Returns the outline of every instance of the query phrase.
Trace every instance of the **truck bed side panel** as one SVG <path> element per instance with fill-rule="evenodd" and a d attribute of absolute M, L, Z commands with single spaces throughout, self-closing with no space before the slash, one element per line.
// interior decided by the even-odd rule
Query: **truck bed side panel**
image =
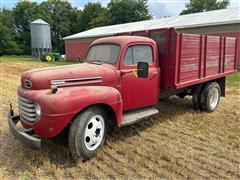
<path fill-rule="evenodd" d="M 191 85 L 225 76 L 227 74 L 232 73 L 236 71 L 236 45 L 237 41 L 236 38 L 216 36 L 199 35 L 183 34 L 177 34 L 181 37 L 179 41 L 181 45 L 177 51 L 179 52 L 179 56 L 175 58 L 178 62 L 177 77 L 177 82 L 171 86 L 177 89 L 185 87 Z M 163 87 L 167 89 L 172 87 Z"/>
<path fill-rule="evenodd" d="M 148 32 L 148 36 L 156 41 L 158 45 L 159 53 L 159 59 L 161 71 L 161 87 L 166 90 L 171 89 L 178 89 L 193 85 L 215 79 L 226 76 L 227 75 L 237 71 L 236 63 L 237 43 L 237 39 L 233 37 L 212 36 L 206 35 L 202 35 L 188 34 L 178 33 L 173 29 L 160 29 L 158 30 L 151 30 Z"/>

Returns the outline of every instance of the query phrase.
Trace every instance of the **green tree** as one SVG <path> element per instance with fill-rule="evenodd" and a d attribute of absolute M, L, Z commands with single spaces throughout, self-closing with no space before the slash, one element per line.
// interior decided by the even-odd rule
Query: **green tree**
<path fill-rule="evenodd" d="M 108 9 L 108 24 L 113 25 L 111 24 L 116 24 L 132 22 L 139 21 L 147 20 L 151 19 L 151 16 L 148 9 L 147 0 L 137 0 L 139 1 L 133 0 L 111 0 L 107 7 Z"/>
<path fill-rule="evenodd" d="M 31 54 L 31 48 L 30 23 L 37 19 L 42 19 L 50 24 L 53 50 L 56 51 L 64 52 L 64 43 L 62 39 L 64 37 L 78 32 L 83 31 L 100 26 L 138 21 L 150 19 L 151 17 L 148 10 L 147 4 L 147 0 L 111 0 L 107 8 L 102 7 L 101 3 L 87 3 L 82 11 L 72 7 L 68 1 L 64 0 L 47 0 L 40 3 L 29 1 L 31 0 L 22 0 L 17 2 L 16 6 L 11 10 L 3 10 L 0 15 L 1 19 L 0 24 L 1 31 L 0 32 L 0 47 L 1 45 L 0 54 L 17 54 L 21 53 L 26 54 Z"/>
<path fill-rule="evenodd" d="M 51 0 L 45 1 L 40 4 L 26 0 L 22 1 L 19 1 L 16 6 L 13 10 L 13 12 L 15 19 L 15 23 L 17 35 L 17 42 L 22 50 L 24 54 L 31 54 L 31 47 L 30 24 L 31 22 L 37 19 L 42 19 L 50 24 L 51 30 L 52 46 L 54 51 L 64 52 L 64 43 L 61 38 L 76 32 L 77 23 L 77 19 L 79 19 L 79 15 L 81 11 L 80 11 L 75 8 L 73 8 L 69 2 L 61 0 Z"/>
<path fill-rule="evenodd" d="M 72 29 L 74 28 L 76 20 L 77 17 L 75 13 L 77 10 L 71 6 L 71 5 L 68 1 L 56 0 L 49 0 L 41 3 L 40 6 L 41 8 L 50 19 L 48 22 L 49 23 L 51 28 L 52 42 L 53 50 L 56 51 L 60 51 L 62 54 L 64 51 L 64 43 L 62 40 L 62 38 L 72 33 Z"/>
<path fill-rule="evenodd" d="M 106 10 L 104 7 L 103 8 L 99 2 L 95 3 L 91 3 L 91 2 L 85 5 L 81 15 L 81 17 L 79 21 L 79 25 L 80 31 L 84 31 L 95 27 L 106 25 Z"/>
<path fill-rule="evenodd" d="M 14 29 L 14 18 L 12 13 L 10 10 L 2 9 L 4 10 L 0 11 L 0 38 L 0 55 L 9 54 L 21 54 L 22 52 L 19 47 L 15 40 L 16 33 Z"/>
<path fill-rule="evenodd" d="M 181 15 L 194 13 L 215 10 L 227 8 L 229 6 L 230 2 L 229 0 L 220 0 L 222 1 L 216 0 L 190 0 L 190 2 L 185 4 L 185 10 L 184 10 L 180 13 Z"/>
<path fill-rule="evenodd" d="M 17 35 L 17 36 L 16 40 L 19 45 L 20 49 L 22 50 L 24 54 L 30 54 L 31 52 L 31 46 L 30 27 L 30 23 L 35 20 L 40 18 L 48 22 L 49 18 L 48 19 L 42 10 L 36 2 L 24 1 L 19 1 L 13 9 L 13 13 L 15 21 L 15 28 Z"/>
<path fill-rule="evenodd" d="M 70 28 L 71 34 L 73 34 L 77 33 L 81 31 L 81 26 L 80 22 L 82 17 L 82 11 L 78 9 L 74 9 L 74 11 L 73 16 L 71 22 L 72 20 L 71 25 L 71 30 Z"/>

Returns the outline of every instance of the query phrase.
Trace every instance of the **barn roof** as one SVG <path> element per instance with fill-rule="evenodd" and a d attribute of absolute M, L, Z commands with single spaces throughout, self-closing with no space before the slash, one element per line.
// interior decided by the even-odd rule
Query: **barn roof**
<path fill-rule="evenodd" d="M 194 27 L 198 27 L 218 25 L 227 24 L 240 23 L 240 8 L 231 8 L 227 9 L 217 10 L 212 11 L 183 15 L 172 17 L 163 18 L 143 21 L 129 23 L 114 25 L 99 27 L 82 32 L 63 38 L 64 40 L 75 39 L 92 38 L 97 37 L 110 36 L 119 33 L 138 31 L 162 28 L 169 28 L 171 27 L 177 29 L 189 28 Z"/>

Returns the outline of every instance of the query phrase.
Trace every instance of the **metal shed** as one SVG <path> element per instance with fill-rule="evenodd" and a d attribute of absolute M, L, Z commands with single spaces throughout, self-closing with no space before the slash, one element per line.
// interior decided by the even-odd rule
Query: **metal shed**
<path fill-rule="evenodd" d="M 67 59 L 71 59 L 75 60 L 79 57 L 83 59 L 91 42 L 98 38 L 103 37 L 110 36 L 127 32 L 134 32 L 138 31 L 155 29 L 166 28 L 175 28 L 179 32 L 189 33 L 196 34 L 213 34 L 227 36 L 231 36 L 238 37 L 238 47 L 239 51 L 238 56 L 238 65 L 240 65 L 240 8 L 233 8 L 229 9 L 225 9 L 205 12 L 171 17 L 157 19 L 144 21 L 121 24 L 101 27 L 96 28 L 92 29 L 69 36 L 63 38 L 65 41 L 65 47 Z"/>

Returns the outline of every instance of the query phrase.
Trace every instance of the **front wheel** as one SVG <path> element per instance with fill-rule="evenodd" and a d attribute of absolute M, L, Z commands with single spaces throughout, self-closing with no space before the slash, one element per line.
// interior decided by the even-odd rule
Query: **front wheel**
<path fill-rule="evenodd" d="M 70 151 L 74 158 L 75 157 L 82 157 L 82 158 L 87 160 L 93 157 L 96 152 L 104 143 L 106 137 L 107 131 L 107 115 L 105 111 L 99 107 L 95 106 L 97 107 L 92 107 L 82 113 L 76 117 L 71 125 L 69 132 L 68 141 Z"/>

